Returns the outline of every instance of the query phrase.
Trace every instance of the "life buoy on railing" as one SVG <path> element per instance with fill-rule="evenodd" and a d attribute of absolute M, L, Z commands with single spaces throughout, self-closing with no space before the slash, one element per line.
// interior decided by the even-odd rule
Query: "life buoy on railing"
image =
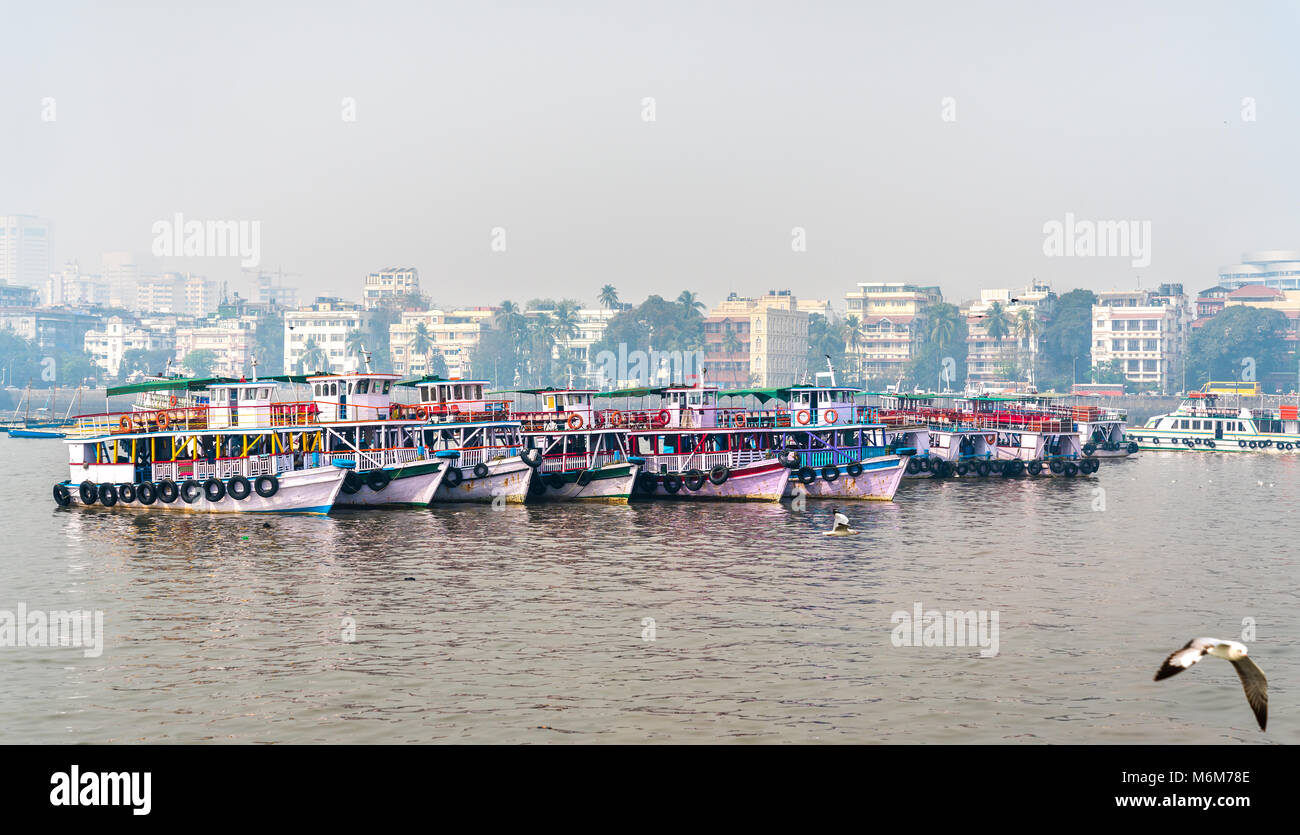
<path fill-rule="evenodd" d="M 430 411 L 428 407 L 422 405 L 415 408 L 415 413 L 417 418 L 421 420 L 428 420 L 430 416 Z"/>
<path fill-rule="evenodd" d="M 580 414 L 576 413 L 571 413 L 566 422 L 567 427 L 574 430 L 582 428 L 583 424 L 583 420 Z"/>
<path fill-rule="evenodd" d="M 178 402 L 176 395 L 170 395 L 168 403 L 170 407 L 175 407 Z"/>
<path fill-rule="evenodd" d="M 734 412 L 731 416 L 731 426 L 738 428 L 744 428 L 746 421 L 745 416 L 743 412 Z"/>
<path fill-rule="evenodd" d="M 119 422 L 120 431 L 127 432 L 131 431 L 131 421 L 130 416 L 124 415 Z"/>
<path fill-rule="evenodd" d="M 612 410 L 607 413 L 606 418 L 609 425 L 615 428 L 620 428 L 623 424 L 623 415 L 618 411 Z"/>
<path fill-rule="evenodd" d="M 167 411 L 161 411 L 156 414 L 156 422 L 158 431 L 167 431 L 169 424 L 169 419 Z"/>
<path fill-rule="evenodd" d="M 800 425 L 808 425 L 810 418 L 810 413 L 806 410 L 802 410 L 797 413 L 796 418 Z"/>
<path fill-rule="evenodd" d="M 671 418 L 670 413 L 665 409 L 661 409 L 656 415 L 654 419 L 654 424 L 658 427 L 663 427 L 667 426 Z"/>
<path fill-rule="evenodd" d="M 838 417 L 837 413 L 833 410 L 829 409 L 823 413 L 824 422 L 832 424 L 836 422 Z"/>

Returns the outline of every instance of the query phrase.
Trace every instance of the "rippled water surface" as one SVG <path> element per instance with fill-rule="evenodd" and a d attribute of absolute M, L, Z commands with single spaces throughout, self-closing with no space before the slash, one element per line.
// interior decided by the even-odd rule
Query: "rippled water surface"
<path fill-rule="evenodd" d="M 105 614 L 105 648 L 97 659 L 70 648 L 0 648 L 0 742 L 870 742 L 1300 742 L 1296 540 L 1300 457 L 1153 453 L 1111 464 L 1087 479 L 905 483 L 894 503 L 847 504 L 857 537 L 827 538 L 831 507 L 812 501 L 805 512 L 764 504 L 557 505 L 337 512 L 328 518 L 198 515 L 55 508 L 48 487 L 67 472 L 62 443 L 0 438 L 1 484 L 0 609 L 99 609 Z M 1167 682 L 1150 680 L 1165 655 L 1197 635 L 1238 639 L 1247 616 L 1257 623 L 1251 652 L 1270 679 L 1270 730 L 1259 733 L 1231 666 L 1214 658 Z M 1000 654 L 982 659 L 974 648 L 894 647 L 891 614 L 920 602 L 927 609 L 997 610 Z M 643 618 L 654 618 L 655 641 L 643 640 Z M 355 619 L 355 642 L 344 641 L 344 618 Z"/>

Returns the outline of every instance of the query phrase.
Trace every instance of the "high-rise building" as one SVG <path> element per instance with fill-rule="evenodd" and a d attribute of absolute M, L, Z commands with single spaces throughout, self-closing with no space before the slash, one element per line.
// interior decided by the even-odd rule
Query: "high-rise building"
<path fill-rule="evenodd" d="M 37 288 L 43 287 L 48 278 L 53 265 L 52 240 L 52 223 L 48 220 L 30 215 L 0 215 L 0 281 Z"/>
<path fill-rule="evenodd" d="M 133 253 L 124 251 L 115 251 L 101 253 L 101 275 L 107 283 L 109 292 L 108 304 L 113 307 L 129 310 L 138 310 L 137 301 L 137 286 L 141 273 Z"/>
<path fill-rule="evenodd" d="M 370 274 L 366 277 L 363 292 L 363 300 L 366 307 L 372 309 L 387 300 L 402 296 L 414 296 L 419 294 L 419 281 L 418 270 L 413 267 L 390 267 Z"/>
<path fill-rule="evenodd" d="M 347 341 L 351 331 L 365 332 L 369 330 L 374 315 L 358 304 L 331 297 L 318 297 L 310 306 L 285 312 L 284 347 L 284 369 L 288 373 L 356 370 L 360 365 L 360 357 L 348 353 Z"/>
<path fill-rule="evenodd" d="M 287 286 L 282 283 L 285 275 L 281 270 L 274 273 L 259 270 L 253 279 L 254 291 L 253 301 L 271 308 L 293 309 L 298 307 L 298 291 L 296 287 Z"/>
<path fill-rule="evenodd" d="M 66 263 L 60 272 L 51 274 L 47 281 L 44 296 L 45 303 L 50 306 L 85 307 L 108 304 L 110 296 L 108 282 L 100 276 L 82 273 L 78 262 L 74 260 Z"/>
<path fill-rule="evenodd" d="M 734 293 L 714 308 L 704 322 L 704 365 L 708 382 L 725 388 L 746 386 L 771 387 L 792 385 L 804 378 L 807 368 L 809 314 L 798 307 L 797 300 L 789 290 L 773 291 L 756 298 L 742 298 Z"/>
<path fill-rule="evenodd" d="M 926 336 L 926 313 L 929 307 L 943 301 L 939 287 L 897 282 L 858 282 L 858 290 L 846 294 L 847 316 L 857 316 L 859 327 L 856 339 L 851 334 L 846 345 L 846 355 L 853 366 L 852 370 L 861 381 L 878 380 L 893 381 L 902 376 Z"/>
<path fill-rule="evenodd" d="M 1092 309 L 1092 359 L 1094 367 L 1108 366 L 1115 360 L 1127 380 L 1138 385 L 1148 385 L 1166 393 L 1181 387 L 1181 370 L 1185 355 L 1191 319 L 1191 308 L 1180 284 L 1162 284 L 1156 290 L 1112 291 L 1097 294 L 1097 302 Z"/>

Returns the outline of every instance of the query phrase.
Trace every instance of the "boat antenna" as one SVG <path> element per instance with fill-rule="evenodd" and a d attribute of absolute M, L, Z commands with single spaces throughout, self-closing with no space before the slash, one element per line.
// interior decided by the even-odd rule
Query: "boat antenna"
<path fill-rule="evenodd" d="M 826 353 L 825 357 L 830 377 L 830 383 L 831 387 L 836 387 L 835 370 L 830 355 Z"/>
<path fill-rule="evenodd" d="M 257 371 L 258 361 L 255 356 L 251 362 L 252 370 L 253 382 L 257 382 L 258 378 Z"/>

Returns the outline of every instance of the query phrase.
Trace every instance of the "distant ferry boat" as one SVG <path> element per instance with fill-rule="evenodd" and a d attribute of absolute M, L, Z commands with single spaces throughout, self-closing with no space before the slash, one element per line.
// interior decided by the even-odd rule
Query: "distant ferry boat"
<path fill-rule="evenodd" d="M 1225 452 L 1300 452 L 1300 406 L 1284 404 L 1275 409 L 1219 406 L 1225 384 L 1210 382 L 1196 392 L 1190 392 L 1175 411 L 1151 417 L 1144 426 L 1131 430 L 1130 439 L 1145 450 L 1181 450 Z"/>

